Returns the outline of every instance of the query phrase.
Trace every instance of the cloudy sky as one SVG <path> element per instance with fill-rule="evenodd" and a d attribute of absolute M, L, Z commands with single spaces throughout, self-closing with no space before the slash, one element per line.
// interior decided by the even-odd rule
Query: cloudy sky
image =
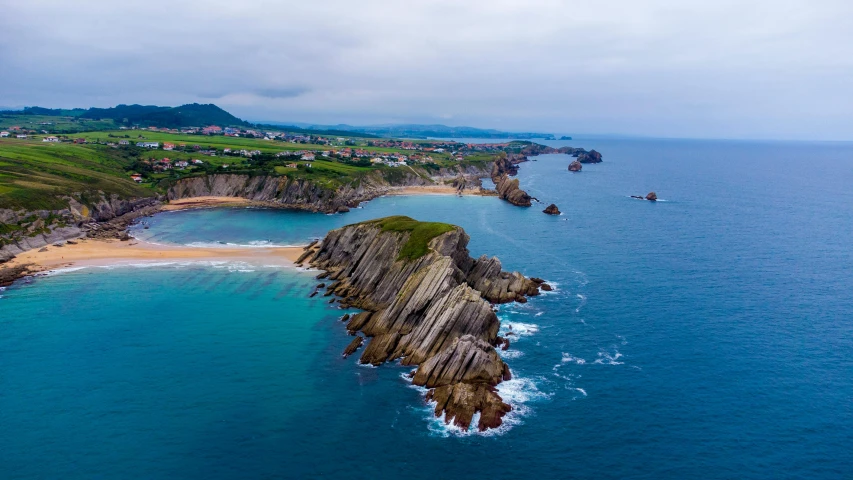
<path fill-rule="evenodd" d="M 574 134 L 617 134 L 670 137 L 818 139 L 853 140 L 853 1 L 847 0 L 398 0 L 323 0 L 299 1 L 233 0 L 155 0 L 135 1 L 0 0 L 0 106 L 106 107 L 121 103 L 173 105 L 192 102 L 215 103 L 245 119 L 350 124 L 433 123 Z"/>

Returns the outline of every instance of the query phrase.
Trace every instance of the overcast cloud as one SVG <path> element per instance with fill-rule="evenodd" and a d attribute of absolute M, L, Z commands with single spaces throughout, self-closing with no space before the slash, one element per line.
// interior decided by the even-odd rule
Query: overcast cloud
<path fill-rule="evenodd" d="M 528 131 L 692 137 L 824 139 L 853 140 L 853 2 L 828 0 L 717 0 L 701 1 L 625 0 L 569 1 L 547 0 L 389 1 L 315 0 L 307 2 L 278 2 L 262 0 L 134 1 L 0 0 L 0 106 L 106 107 L 121 103 L 173 105 L 192 102 L 215 103 L 245 119 L 363 124 L 408 122 L 475 126 Z"/>

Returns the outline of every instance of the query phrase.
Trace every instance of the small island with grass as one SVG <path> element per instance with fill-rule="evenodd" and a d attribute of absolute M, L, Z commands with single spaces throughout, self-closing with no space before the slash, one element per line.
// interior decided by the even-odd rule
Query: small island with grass
<path fill-rule="evenodd" d="M 511 407 L 500 398 L 495 386 L 511 377 L 510 368 L 502 361 L 495 348 L 506 341 L 498 336 L 500 323 L 491 305 L 515 301 L 526 302 L 526 297 L 539 295 L 540 288 L 550 289 L 542 280 L 504 271 L 497 257 L 472 259 L 467 248 L 469 237 L 460 227 L 439 222 L 420 222 L 405 216 L 392 216 L 351 225 L 329 232 L 323 240 L 308 247 L 300 260 L 323 271 L 317 278 L 330 280 L 326 293 L 335 295 L 343 306 L 360 308 L 363 312 L 347 318 L 346 329 L 356 337 L 343 354 L 352 355 L 367 341 L 359 360 L 363 364 L 379 365 L 394 360 L 416 368 L 410 375 L 414 384 L 427 388 L 427 399 L 434 402 L 435 414 L 463 429 L 468 428 L 479 413 L 478 430 L 498 427 Z"/>

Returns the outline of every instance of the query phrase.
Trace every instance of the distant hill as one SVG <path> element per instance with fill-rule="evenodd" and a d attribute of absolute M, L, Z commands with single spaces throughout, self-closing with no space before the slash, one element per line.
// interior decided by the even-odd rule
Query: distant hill
<path fill-rule="evenodd" d="M 296 124 L 300 127 L 313 130 L 334 130 L 346 132 L 357 132 L 386 137 L 422 138 L 431 137 L 454 138 L 481 138 L 510 139 L 554 139 L 552 134 L 529 132 L 509 132 L 492 129 L 484 129 L 464 126 L 454 127 L 438 124 L 425 125 L 415 124 L 392 124 L 368 126 L 353 126 L 344 124 L 334 125 L 318 125 Z"/>
<path fill-rule="evenodd" d="M 188 104 L 177 107 L 168 107 L 133 105 L 121 105 L 111 108 L 91 108 L 80 117 L 95 119 L 111 119 L 120 124 L 125 124 L 174 128 L 194 126 L 202 127 L 208 125 L 231 126 L 249 126 L 250 124 L 232 115 L 226 111 L 213 104 Z"/>
<path fill-rule="evenodd" d="M 82 119 L 99 120 L 112 120 L 118 125 L 139 125 L 145 127 L 151 126 L 169 128 L 177 128 L 193 126 L 202 127 L 210 125 L 248 127 L 249 123 L 242 120 L 213 104 L 188 104 L 177 107 L 165 107 L 149 105 L 120 105 L 110 108 L 68 109 L 54 109 L 39 107 L 26 107 L 21 110 L 0 112 L 6 114 L 25 115 L 74 117 Z"/>

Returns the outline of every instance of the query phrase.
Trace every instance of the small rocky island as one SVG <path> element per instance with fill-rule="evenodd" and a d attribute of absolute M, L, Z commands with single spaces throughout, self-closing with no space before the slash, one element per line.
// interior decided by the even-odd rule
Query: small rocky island
<path fill-rule="evenodd" d="M 582 165 L 580 161 L 576 160 L 574 161 L 573 161 L 569 164 L 568 169 L 571 172 L 580 172 L 582 169 Z"/>
<path fill-rule="evenodd" d="M 511 378 L 510 369 L 501 359 L 494 347 L 506 343 L 498 334 L 500 324 L 492 304 L 527 301 L 525 297 L 538 295 L 540 288 L 550 289 L 542 280 L 528 278 L 517 272 L 504 272 L 497 257 L 472 259 L 467 248 L 469 237 L 460 227 L 442 223 L 420 222 L 404 216 L 394 216 L 351 225 L 329 232 L 322 242 L 310 246 L 300 260 L 325 271 L 317 277 L 331 280 L 327 293 L 339 296 L 342 304 L 360 308 L 363 312 L 344 319 L 349 333 L 357 336 L 346 349 L 345 355 L 352 354 L 369 338 L 359 360 L 363 364 L 377 365 L 397 359 L 404 365 L 418 366 L 412 375 L 413 384 L 428 388 L 427 399 L 435 402 L 435 414 L 464 429 L 468 429 L 476 413 L 480 413 L 478 430 L 500 427 L 504 415 L 512 409 L 498 394 L 495 385 Z"/>

